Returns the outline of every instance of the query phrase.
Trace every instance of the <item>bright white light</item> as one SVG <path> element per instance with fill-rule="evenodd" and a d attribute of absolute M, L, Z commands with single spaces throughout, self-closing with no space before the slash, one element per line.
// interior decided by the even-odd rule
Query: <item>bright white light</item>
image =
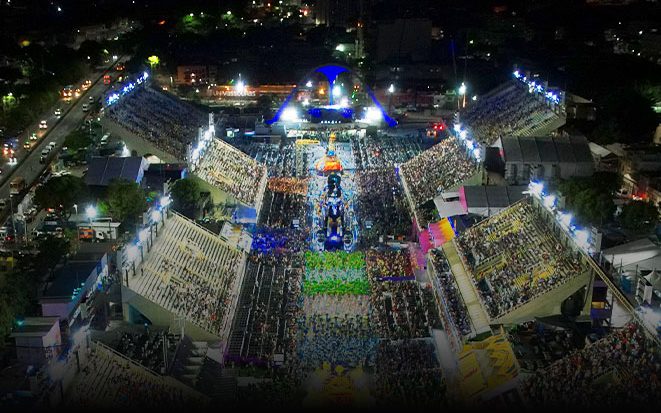
<path fill-rule="evenodd" d="M 159 203 L 160 202 L 161 207 L 166 207 L 171 204 L 171 200 L 170 196 L 164 196 L 160 199 Z"/>
<path fill-rule="evenodd" d="M 334 86 L 333 87 L 332 92 L 334 97 L 338 97 L 340 96 L 342 92 L 340 86 L 336 86 L 338 85 Z"/>
<path fill-rule="evenodd" d="M 57 10 L 58 12 L 62 12 L 61 6 L 60 8 L 58 5 Z"/>
<path fill-rule="evenodd" d="M 366 111 L 364 121 L 368 123 L 377 123 L 381 121 L 382 119 L 382 115 L 380 110 L 376 107 L 368 107 Z"/>
<path fill-rule="evenodd" d="M 231 15 L 233 13 L 231 11 L 227 11 L 227 15 Z"/>
<path fill-rule="evenodd" d="M 135 245 L 131 245 L 127 247 L 127 257 L 129 261 L 136 261 L 134 260 L 138 257 L 139 253 L 138 247 Z"/>
<path fill-rule="evenodd" d="M 349 107 L 349 102 L 347 97 L 345 96 L 341 98 L 340 103 L 340 107 L 344 108 Z"/>
<path fill-rule="evenodd" d="M 246 86 L 243 80 L 239 79 L 236 84 L 235 87 L 236 92 L 240 94 L 244 94 L 246 89 Z"/>
<path fill-rule="evenodd" d="M 156 222 L 160 222 L 159 221 L 161 217 L 161 213 L 160 215 L 159 211 L 154 210 L 153 212 L 152 210 L 151 217 L 152 221 Z"/>
<path fill-rule="evenodd" d="M 572 216 L 572 214 L 568 213 L 561 212 L 559 215 L 559 220 L 561 224 L 567 228 L 569 228 L 571 224 Z"/>
<path fill-rule="evenodd" d="M 126 145 L 123 145 L 122 150 L 121 158 L 122 157 L 129 157 L 131 154 L 129 150 Z"/>
<path fill-rule="evenodd" d="M 477 96 L 475 94 L 472 98 L 473 101 L 476 101 L 477 100 Z"/>
<path fill-rule="evenodd" d="M 481 151 L 479 147 L 473 149 L 473 154 L 475 158 L 479 160 L 481 157 Z"/>
<path fill-rule="evenodd" d="M 395 89 L 394 84 L 390 84 L 389 89 L 388 87 L 388 91 L 390 94 L 394 93 Z"/>
<path fill-rule="evenodd" d="M 467 137 L 467 131 L 465 130 L 461 130 L 459 133 L 459 137 L 462 139 L 466 139 Z"/>
<path fill-rule="evenodd" d="M 335 49 L 337 51 L 341 52 L 345 52 L 346 49 L 344 45 L 342 44 L 338 44 Z"/>
<path fill-rule="evenodd" d="M 515 73 L 513 73 L 516 78 L 519 78 L 520 77 L 520 73 L 517 69 L 516 71 L 513 72 Z"/>
<path fill-rule="evenodd" d="M 194 16 L 194 13 L 190 13 L 189 16 L 192 17 Z"/>
<path fill-rule="evenodd" d="M 455 124 L 453 127 L 454 131 L 458 133 L 461 131 L 461 125 L 459 124 Z"/>
<path fill-rule="evenodd" d="M 307 81 L 306 86 L 306 87 L 310 88 L 312 87 L 312 83 L 311 81 Z"/>
<path fill-rule="evenodd" d="M 310 104 L 309 99 L 304 99 L 302 103 L 303 106 L 308 106 Z"/>
<path fill-rule="evenodd" d="M 287 107 L 283 112 L 281 116 L 281 120 L 288 122 L 295 122 L 299 120 L 299 116 L 297 111 L 296 109 L 292 107 Z"/>
<path fill-rule="evenodd" d="M 475 146 L 474 142 L 471 140 L 467 140 L 466 143 L 467 147 L 472 150 Z"/>
<path fill-rule="evenodd" d="M 580 248 L 587 249 L 589 246 L 589 232 L 586 230 L 578 230 L 574 232 L 576 240 L 576 241 Z"/>
<path fill-rule="evenodd" d="M 97 217 L 98 212 L 96 208 L 95 207 L 90 205 L 91 206 L 86 207 L 85 211 L 86 215 L 89 219 L 93 219 Z"/>
<path fill-rule="evenodd" d="M 148 239 L 149 233 L 149 229 L 147 228 L 145 228 L 139 232 L 139 239 L 141 243 L 143 243 Z"/>
<path fill-rule="evenodd" d="M 544 187 L 543 183 L 537 182 L 530 182 L 529 187 L 529 189 L 528 187 L 530 193 L 537 196 L 538 198 L 541 197 Z"/>
<path fill-rule="evenodd" d="M 555 205 L 556 199 L 555 195 L 551 195 L 553 194 L 546 196 L 543 198 L 543 202 L 544 206 L 550 209 L 551 208 Z"/>
<path fill-rule="evenodd" d="M 459 90 L 459 94 L 464 95 L 466 94 L 467 87 L 466 86 L 462 81 L 461 87 L 460 85 Z"/>

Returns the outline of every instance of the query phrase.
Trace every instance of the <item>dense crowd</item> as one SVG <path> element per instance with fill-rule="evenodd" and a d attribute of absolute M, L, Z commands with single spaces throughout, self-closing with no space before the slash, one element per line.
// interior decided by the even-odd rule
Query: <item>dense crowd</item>
<path fill-rule="evenodd" d="M 164 378 L 146 370 L 142 367 L 102 346 L 97 344 L 88 356 L 87 362 L 83 367 L 68 391 L 67 402 L 70 406 L 77 408 L 107 408 L 111 406 L 118 408 L 161 408 L 165 406 L 172 408 L 188 408 L 203 405 L 204 401 L 200 395 L 180 386 L 175 386 Z"/>
<path fill-rule="evenodd" d="M 283 193 L 288 194 L 292 194 L 302 196 L 306 196 L 308 192 L 308 179 L 302 179 L 290 177 L 279 177 L 275 178 L 271 178 L 268 180 L 267 187 L 270 191 Z"/>
<path fill-rule="evenodd" d="M 587 270 L 579 256 L 563 245 L 542 219 L 538 217 L 532 206 L 526 202 L 520 202 L 506 210 L 465 231 L 457 240 L 472 274 L 474 282 L 491 317 L 496 318 L 526 303 Z"/>
<path fill-rule="evenodd" d="M 281 257 L 250 255 L 248 262 L 228 350 L 228 359 L 235 361 L 260 361 L 271 362 L 274 354 L 284 354 L 292 338 L 289 330 L 296 321 L 297 311 L 297 298 L 300 294 L 300 283 L 302 259 L 296 253 Z"/>
<path fill-rule="evenodd" d="M 444 140 L 400 166 L 401 177 L 405 180 L 413 202 L 417 206 L 435 197 L 439 192 L 453 188 L 474 175 L 477 170 L 476 162 L 458 142 L 455 138 L 451 137 Z"/>
<path fill-rule="evenodd" d="M 193 172 L 208 183 L 233 196 L 238 200 L 249 205 L 254 205 L 258 200 L 260 193 L 260 185 L 267 172 L 266 167 L 220 139 L 212 139 L 209 143 L 197 166 L 193 168 Z"/>
<path fill-rule="evenodd" d="M 318 252 L 306 251 L 305 256 L 305 277 L 303 291 L 305 295 L 328 294 L 344 294 L 365 295 L 369 293 L 369 283 L 365 274 L 365 258 L 362 252 L 347 253 L 343 251 L 333 252 Z"/>
<path fill-rule="evenodd" d="M 445 254 L 440 250 L 434 249 L 429 251 L 429 257 L 432 261 L 437 279 L 434 285 L 439 286 L 438 291 L 441 296 L 441 300 L 446 311 L 449 316 L 448 321 L 452 323 L 452 327 L 462 336 L 470 334 L 471 329 L 468 311 L 455 281 Z"/>
<path fill-rule="evenodd" d="M 320 367 L 325 361 L 335 365 L 356 366 L 360 365 L 365 366 L 373 365 L 375 350 L 378 343 L 378 339 L 373 330 L 367 317 L 359 315 L 337 315 L 326 314 L 322 315 L 303 315 L 299 320 L 298 326 L 297 349 L 298 359 L 306 366 L 310 368 Z"/>
<path fill-rule="evenodd" d="M 236 250 L 232 249 L 214 234 L 205 230 L 183 217 L 173 214 L 160 229 L 152 247 L 136 274 L 129 282 L 130 288 L 148 299 L 181 316 L 212 333 L 222 335 L 229 326 L 228 321 L 232 312 L 232 304 L 238 291 L 238 275 L 243 269 L 243 255 Z"/>
<path fill-rule="evenodd" d="M 276 144 L 257 142 L 247 139 L 240 141 L 230 141 L 232 145 L 239 149 L 258 162 L 267 166 L 269 177 L 288 177 L 295 176 L 295 150 L 293 141 Z"/>
<path fill-rule="evenodd" d="M 658 352 L 658 346 L 645 335 L 644 328 L 635 322 L 631 322 L 622 328 L 552 364 L 548 368 L 539 370 L 520 386 L 524 396 L 529 402 L 549 406 L 556 405 L 578 407 L 605 407 L 612 408 L 617 406 L 638 407 L 649 407 L 658 403 L 661 390 L 661 358 Z"/>
<path fill-rule="evenodd" d="M 553 362 L 565 356 L 578 348 L 582 347 L 584 339 L 572 329 L 566 329 L 549 326 L 537 321 L 529 321 L 516 326 L 513 330 L 509 332 L 509 338 L 516 353 L 518 361 L 522 369 L 533 371 L 547 366 Z"/>
<path fill-rule="evenodd" d="M 208 123 L 207 115 L 191 105 L 147 86 L 139 87 L 119 102 L 109 107 L 106 113 L 108 117 L 139 137 L 152 143 L 160 149 L 182 159 L 187 152 L 189 145 L 197 139 L 198 128 Z"/>
<path fill-rule="evenodd" d="M 469 126 L 474 136 L 481 142 L 487 145 L 492 145 L 499 137 L 508 135 L 525 136 L 532 136 L 554 121 L 560 118 L 543 99 L 535 94 L 529 93 L 520 82 L 514 80 L 503 88 L 486 95 L 468 108 L 461 116 L 462 121 Z"/>
<path fill-rule="evenodd" d="M 113 348 L 124 355 L 150 369 L 156 372 L 160 372 L 163 366 L 163 352 L 164 340 L 167 346 L 167 339 L 164 332 L 159 332 L 152 334 L 145 332 L 124 332 L 119 339 L 114 345 Z"/>
<path fill-rule="evenodd" d="M 400 340 L 394 341 L 384 340 L 379 343 L 376 359 L 376 395 L 380 403 L 387 406 L 391 406 L 411 408 L 420 407 L 441 407 L 445 399 L 445 391 L 443 378 L 433 345 L 429 340 L 423 339 L 416 340 Z"/>
<path fill-rule="evenodd" d="M 408 249 L 402 250 L 369 250 L 366 254 L 366 264 L 368 276 L 372 279 L 379 281 L 400 281 L 414 278 L 413 273 L 412 258 Z"/>
<path fill-rule="evenodd" d="M 426 146 L 420 138 L 414 137 L 402 137 L 394 136 L 380 135 L 376 137 L 356 137 L 351 140 L 352 147 L 356 165 L 359 170 L 374 170 L 393 169 L 395 165 L 403 163 L 418 155 L 424 150 Z"/>
<path fill-rule="evenodd" d="M 411 229 L 412 222 L 402 187 L 396 177 L 394 169 L 386 169 L 378 171 L 367 171 L 357 174 L 356 180 L 358 189 L 357 204 L 357 209 L 361 219 L 362 232 L 360 240 L 361 246 L 374 245 L 382 236 L 385 241 L 388 235 L 396 237 L 407 236 Z"/>
<path fill-rule="evenodd" d="M 380 281 L 374 277 L 370 277 L 371 292 L 370 298 L 373 314 L 372 318 L 378 333 L 380 337 L 397 339 L 408 338 L 428 337 L 432 328 L 440 328 L 439 319 L 436 307 L 424 291 L 431 287 L 422 285 L 417 281 L 413 280 L 399 281 Z"/>

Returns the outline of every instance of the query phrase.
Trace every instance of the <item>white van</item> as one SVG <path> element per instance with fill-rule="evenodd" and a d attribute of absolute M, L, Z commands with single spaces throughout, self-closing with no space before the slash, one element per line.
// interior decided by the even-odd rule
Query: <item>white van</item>
<path fill-rule="evenodd" d="M 104 134 L 100 141 L 101 145 L 103 145 L 107 144 L 110 136 L 110 133 L 105 133 L 107 134 Z"/>
<path fill-rule="evenodd" d="M 86 103 L 85 102 L 82 106 L 82 111 L 84 112 L 88 112 L 89 108 L 89 105 Z"/>

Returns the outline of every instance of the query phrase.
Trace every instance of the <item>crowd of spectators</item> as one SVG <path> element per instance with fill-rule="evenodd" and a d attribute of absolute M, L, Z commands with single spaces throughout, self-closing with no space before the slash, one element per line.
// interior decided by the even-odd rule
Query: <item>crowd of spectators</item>
<path fill-rule="evenodd" d="M 198 128 L 208 123 L 208 115 L 191 105 L 148 86 L 138 88 L 115 104 L 110 106 L 106 111 L 107 116 L 138 137 L 150 142 L 160 149 L 180 159 L 185 159 L 189 145 L 197 139 Z"/>
<path fill-rule="evenodd" d="M 544 220 L 539 218 L 532 206 L 526 202 L 519 202 L 506 210 L 468 229 L 457 238 L 457 242 L 471 271 L 473 280 L 490 316 L 496 318 L 528 302 L 585 271 L 585 265 L 580 259 L 579 254 L 564 246 Z"/>
<path fill-rule="evenodd" d="M 267 187 L 270 191 L 296 195 L 303 196 L 307 196 L 308 190 L 308 179 L 302 179 L 290 177 L 278 177 L 274 178 L 271 178 L 268 180 Z"/>
<path fill-rule="evenodd" d="M 403 163 L 420 154 L 427 147 L 420 137 L 404 137 L 396 136 L 380 135 L 376 137 L 354 137 L 351 141 L 356 167 L 360 170 L 374 170 L 393 169 L 395 165 Z"/>
<path fill-rule="evenodd" d="M 360 236 L 360 245 L 364 247 L 376 244 L 381 236 L 386 240 L 387 236 L 400 237 L 407 237 L 411 230 L 412 222 L 402 186 L 397 179 L 394 169 L 385 169 L 377 171 L 365 171 L 357 174 L 356 182 L 358 190 L 357 203 L 357 213 L 360 217 L 360 222 L 362 229 Z"/>
<path fill-rule="evenodd" d="M 231 195 L 241 202 L 252 206 L 258 201 L 260 193 L 260 185 L 267 172 L 266 167 L 230 145 L 219 139 L 212 139 L 198 161 L 198 165 L 193 168 L 193 172 L 210 184 Z"/>
<path fill-rule="evenodd" d="M 160 372 L 164 365 L 163 358 L 163 347 L 164 343 L 168 345 L 167 338 L 163 330 L 155 333 L 143 332 L 124 332 L 112 347 L 117 351 L 148 368 L 156 372 Z"/>
<path fill-rule="evenodd" d="M 537 371 L 521 384 L 521 389 L 524 396 L 531 404 L 548 406 L 609 408 L 626 406 L 627 408 L 648 407 L 657 403 L 661 388 L 661 359 L 657 345 L 646 334 L 643 327 L 635 322 L 630 322 L 605 337 L 586 346 L 555 362 L 548 367 Z"/>
<path fill-rule="evenodd" d="M 499 137 L 507 135 L 529 135 L 539 130 L 559 117 L 544 99 L 535 94 L 531 94 L 520 82 L 513 80 L 503 88 L 491 94 L 485 95 L 461 114 L 461 121 L 468 126 L 477 140 L 486 145 L 492 145 Z"/>
<path fill-rule="evenodd" d="M 517 355 L 517 359 L 522 369 L 532 371 L 546 367 L 553 362 L 582 347 L 585 341 L 582 335 L 578 334 L 575 330 L 549 326 L 537 321 L 529 321 L 518 325 L 509 332 L 509 339 Z"/>
<path fill-rule="evenodd" d="M 234 141 L 228 142 L 258 162 L 265 165 L 268 169 L 268 177 L 291 177 L 296 175 L 295 166 L 295 143 L 292 141 L 275 144 L 271 143 L 255 142 L 246 138 L 246 140 Z"/>
<path fill-rule="evenodd" d="M 436 357 L 433 344 L 428 339 L 418 339 L 416 340 L 399 340 L 395 341 L 385 340 L 381 341 L 377 350 L 375 371 L 376 397 L 380 404 L 388 406 L 412 408 L 426 408 L 441 407 L 445 399 L 445 386 L 439 362 Z"/>
<path fill-rule="evenodd" d="M 96 344 L 87 356 L 87 361 L 75 379 L 67 393 L 66 400 L 68 405 L 77 409 L 84 408 L 126 408 L 130 409 L 141 408 L 181 408 L 199 407 L 204 405 L 205 401 L 201 394 L 190 391 L 183 386 L 175 386 L 165 378 L 148 371 L 141 366 L 123 357 L 102 345 Z"/>
<path fill-rule="evenodd" d="M 383 281 L 387 280 L 398 281 L 414 278 L 412 262 L 412 258 L 408 249 L 394 250 L 380 250 L 370 249 L 366 254 L 366 265 L 368 276 L 372 279 L 379 281 Z"/>
<path fill-rule="evenodd" d="M 429 253 L 429 258 L 432 262 L 437 280 L 433 284 L 437 286 L 438 293 L 442 296 L 441 300 L 446 312 L 449 316 L 448 322 L 452 323 L 452 327 L 462 336 L 470 335 L 471 329 L 468 311 L 460 292 L 457 286 L 448 261 L 443 252 L 437 249 L 432 249 Z"/>
<path fill-rule="evenodd" d="M 444 140 L 400 166 L 401 177 L 405 180 L 413 202 L 417 206 L 433 198 L 440 192 L 456 186 L 473 176 L 477 170 L 477 162 L 455 138 L 451 137 Z"/>
<path fill-rule="evenodd" d="M 274 354 L 285 354 L 291 341 L 290 328 L 296 322 L 297 310 L 297 299 L 300 295 L 302 259 L 299 254 L 294 254 L 278 257 L 272 255 L 262 256 L 251 254 L 248 260 L 245 276 L 236 314 L 228 351 L 229 358 L 238 361 L 254 361 L 258 360 L 271 363 Z"/>
<path fill-rule="evenodd" d="M 371 288 L 370 299 L 372 310 L 372 321 L 380 337 L 385 338 L 398 339 L 428 337 L 432 328 L 440 328 L 440 321 L 436 307 L 425 290 L 432 287 L 420 284 L 417 280 L 391 281 L 380 281 L 373 273 L 369 278 Z"/>

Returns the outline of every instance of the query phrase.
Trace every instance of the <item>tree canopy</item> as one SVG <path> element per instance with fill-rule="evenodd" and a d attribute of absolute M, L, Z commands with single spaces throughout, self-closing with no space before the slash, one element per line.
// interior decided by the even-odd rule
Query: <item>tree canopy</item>
<path fill-rule="evenodd" d="M 651 202 L 645 201 L 632 201 L 623 206 L 620 220 L 623 226 L 628 229 L 638 231 L 649 230 L 657 224 L 659 217 L 659 212 L 658 207 Z"/>
<path fill-rule="evenodd" d="M 87 192 L 87 188 L 82 178 L 77 177 L 70 175 L 55 177 L 49 180 L 43 185 L 37 188 L 35 195 L 35 202 L 43 208 L 51 208 L 60 210 L 65 213 L 65 217 L 74 205 L 86 196 Z"/>
<path fill-rule="evenodd" d="M 198 182 L 189 178 L 181 179 L 176 181 L 172 188 L 171 193 L 173 201 L 173 207 L 186 216 L 193 219 L 195 216 L 199 202 L 201 198 L 200 191 L 200 187 Z"/>
<path fill-rule="evenodd" d="M 604 172 L 598 172 L 590 177 L 576 177 L 565 180 L 560 183 L 558 188 L 565 198 L 567 207 L 574 212 L 575 216 L 581 224 L 599 225 L 609 220 L 613 215 L 616 209 L 613 199 L 614 195 L 621 186 L 621 178 L 618 173 Z"/>
<path fill-rule="evenodd" d="M 144 191 L 137 183 L 122 179 L 112 181 L 108 188 L 107 195 L 107 200 L 109 207 L 110 214 L 114 219 L 123 223 L 135 222 L 140 214 L 145 211 L 147 206 Z"/>

